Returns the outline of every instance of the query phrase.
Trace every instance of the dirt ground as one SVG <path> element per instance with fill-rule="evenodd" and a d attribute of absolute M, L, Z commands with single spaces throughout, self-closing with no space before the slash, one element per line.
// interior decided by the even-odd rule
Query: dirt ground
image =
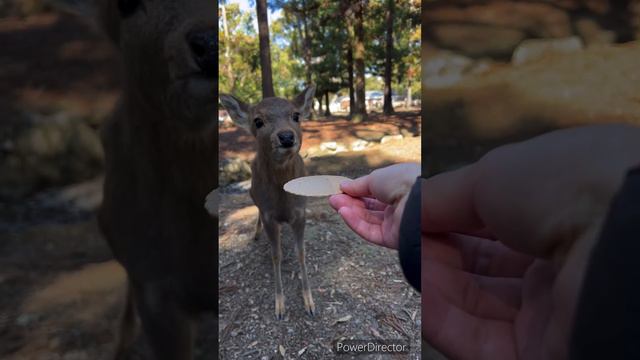
<path fill-rule="evenodd" d="M 328 204 L 326 198 L 311 198 L 307 206 L 307 223 L 305 235 L 310 283 L 319 314 L 312 319 L 304 311 L 298 276 L 300 267 L 293 253 L 293 242 L 290 229 L 286 227 L 283 234 L 283 283 L 286 301 L 286 318 L 280 322 L 274 319 L 274 285 L 269 242 L 264 237 L 257 241 L 252 240 L 258 210 L 249 197 L 246 182 L 240 185 L 232 185 L 223 190 L 220 206 L 220 353 L 222 359 L 320 359 L 333 358 L 332 343 L 339 339 L 407 339 L 412 346 L 410 355 L 395 355 L 399 359 L 417 359 L 420 355 L 420 296 L 404 280 L 396 252 L 370 245 L 351 232 Z M 378 167 L 401 161 L 420 161 L 420 137 L 405 137 L 404 139 L 370 147 L 362 151 L 349 151 L 306 159 L 310 174 L 334 174 L 355 177 L 363 175 Z M 301 152 L 322 142 L 335 141 L 347 142 L 359 138 L 360 130 L 385 132 L 390 135 L 398 134 L 402 128 L 419 128 L 419 114 L 401 114 L 387 121 L 381 116 L 372 117 L 377 120 L 353 127 L 343 119 L 322 120 L 304 123 L 304 147 Z M 251 137 L 242 138 L 242 147 L 232 140 L 236 129 L 221 131 L 221 156 L 232 154 L 241 157 L 251 157 Z M 359 357 L 375 359 L 386 357 L 372 354 Z"/>
<path fill-rule="evenodd" d="M 114 326 L 121 304 L 124 277 L 121 268 L 110 261 L 111 255 L 97 228 L 94 212 L 101 200 L 101 178 L 57 189 L 50 189 L 16 201 L 0 201 L 0 359 L 105 359 L 109 357 L 114 339 Z M 119 79 L 112 75 L 118 70 L 114 51 L 105 39 L 90 31 L 86 24 L 69 15 L 51 13 L 19 18 L 0 18 L 0 43 L 3 50 L 0 56 L 0 142 L 13 139 L 27 125 L 30 114 L 45 115 L 58 113 L 68 117 L 85 119 L 95 126 L 107 115 L 118 93 Z"/>
<path fill-rule="evenodd" d="M 342 337 L 363 338 L 410 339 L 412 348 L 411 359 L 417 358 L 420 350 L 420 296 L 404 282 L 395 252 L 368 245 L 351 233 L 322 199 L 310 200 L 306 235 L 310 277 L 319 315 L 311 320 L 303 311 L 298 282 L 295 278 L 298 265 L 289 252 L 293 245 L 287 231 L 284 238 L 285 256 L 283 271 L 287 301 L 287 318 L 277 324 L 273 318 L 273 290 L 270 258 L 267 241 L 254 242 L 250 240 L 256 213 L 246 192 L 235 186 L 222 196 L 220 251 L 220 304 L 221 316 L 219 326 L 212 317 L 201 322 L 196 354 L 197 359 L 215 359 L 217 338 L 220 330 L 221 357 L 227 359 L 278 359 L 282 347 L 286 358 L 324 359 L 330 356 L 331 342 Z M 42 192 L 20 203 L 0 203 L 0 359 L 108 359 L 112 354 L 118 315 L 123 304 L 124 272 L 111 258 L 111 254 L 97 228 L 95 210 L 101 201 L 101 178 L 87 182 Z M 317 173 L 338 173 L 353 177 L 366 173 L 376 167 L 399 161 L 419 160 L 420 137 L 373 146 L 364 152 L 348 152 L 308 160 L 310 171 Z M 132 359 L 141 359 L 148 352 L 140 338 Z"/>
<path fill-rule="evenodd" d="M 425 152 L 429 155 L 426 162 L 426 174 L 431 175 L 475 161 L 491 149 L 504 144 L 520 141 L 557 129 L 594 124 L 619 123 L 640 124 L 640 69 L 637 65 L 640 58 L 640 41 L 607 46 L 596 46 L 574 53 L 551 55 L 529 64 L 514 66 L 503 64 L 481 74 L 469 76 L 449 88 L 422 88 L 423 110 L 430 117 L 425 123 Z"/>

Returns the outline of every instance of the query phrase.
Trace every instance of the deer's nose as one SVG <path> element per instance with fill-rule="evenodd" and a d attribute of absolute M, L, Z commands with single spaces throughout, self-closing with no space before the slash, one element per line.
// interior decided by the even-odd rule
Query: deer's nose
<path fill-rule="evenodd" d="M 199 31 L 191 32 L 187 37 L 188 42 L 193 56 L 196 63 L 203 73 L 208 76 L 214 77 L 217 71 L 217 53 L 218 47 L 216 35 L 213 28 Z"/>
<path fill-rule="evenodd" d="M 295 142 L 295 135 L 293 131 L 287 130 L 278 133 L 278 138 L 283 148 L 288 148 L 293 146 Z"/>

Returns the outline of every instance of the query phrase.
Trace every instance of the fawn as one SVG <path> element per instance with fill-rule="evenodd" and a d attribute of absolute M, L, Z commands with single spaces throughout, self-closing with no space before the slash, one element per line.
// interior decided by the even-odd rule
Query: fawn
<path fill-rule="evenodd" d="M 74 12 L 94 20 L 110 38 L 120 53 L 123 65 L 123 88 L 121 97 L 112 115 L 103 125 L 101 137 L 105 151 L 105 179 L 102 205 L 98 215 L 99 224 L 115 257 L 125 268 L 128 280 L 127 302 L 121 324 L 116 359 L 126 358 L 134 339 L 137 312 L 155 359 L 188 359 L 192 357 L 193 337 L 193 320 L 203 312 L 217 312 L 217 263 L 216 254 L 217 218 L 212 218 L 203 207 L 207 193 L 218 186 L 217 173 L 218 144 L 217 135 L 217 38 L 215 22 L 216 6 L 212 0 L 85 0 L 73 2 Z"/>
<path fill-rule="evenodd" d="M 300 121 L 309 116 L 314 98 L 315 86 L 310 85 L 292 101 L 276 97 L 266 98 L 253 107 L 230 95 L 220 94 L 220 100 L 234 122 L 255 136 L 257 143 L 257 152 L 251 166 L 252 174 L 250 194 L 259 211 L 255 235 L 256 240 L 260 237 L 263 227 L 271 244 L 271 248 L 275 279 L 275 317 L 280 320 L 284 318 L 285 307 L 281 275 L 281 264 L 282 256 L 280 236 L 281 224 L 288 223 L 292 228 L 301 270 L 303 299 L 306 312 L 313 316 L 316 310 L 309 286 L 305 261 L 304 232 L 306 198 L 285 192 L 282 187 L 287 181 L 305 175 L 305 167 L 299 152 L 302 140 Z"/>

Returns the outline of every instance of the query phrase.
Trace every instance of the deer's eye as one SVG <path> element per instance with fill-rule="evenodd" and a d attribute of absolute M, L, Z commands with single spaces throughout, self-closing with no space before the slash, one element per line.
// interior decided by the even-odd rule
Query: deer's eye
<path fill-rule="evenodd" d="M 297 113 L 293 113 L 292 118 L 294 122 L 299 122 L 299 115 L 301 114 Z"/>
<path fill-rule="evenodd" d="M 256 126 L 256 128 L 261 128 L 264 124 L 263 120 L 259 117 L 254 119 L 254 122 Z"/>
<path fill-rule="evenodd" d="M 139 9 L 142 4 L 142 0 L 118 0 L 117 4 L 121 15 L 124 18 L 130 17 L 132 15 Z"/>

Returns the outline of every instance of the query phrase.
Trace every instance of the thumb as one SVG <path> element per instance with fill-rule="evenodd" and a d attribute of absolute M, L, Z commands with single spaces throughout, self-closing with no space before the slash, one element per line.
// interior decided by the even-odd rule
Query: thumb
<path fill-rule="evenodd" d="M 368 197 L 372 196 L 370 188 L 370 175 L 365 175 L 365 176 L 352 180 L 343 181 L 340 185 L 340 189 L 345 193 L 351 196 L 356 197 Z"/>

